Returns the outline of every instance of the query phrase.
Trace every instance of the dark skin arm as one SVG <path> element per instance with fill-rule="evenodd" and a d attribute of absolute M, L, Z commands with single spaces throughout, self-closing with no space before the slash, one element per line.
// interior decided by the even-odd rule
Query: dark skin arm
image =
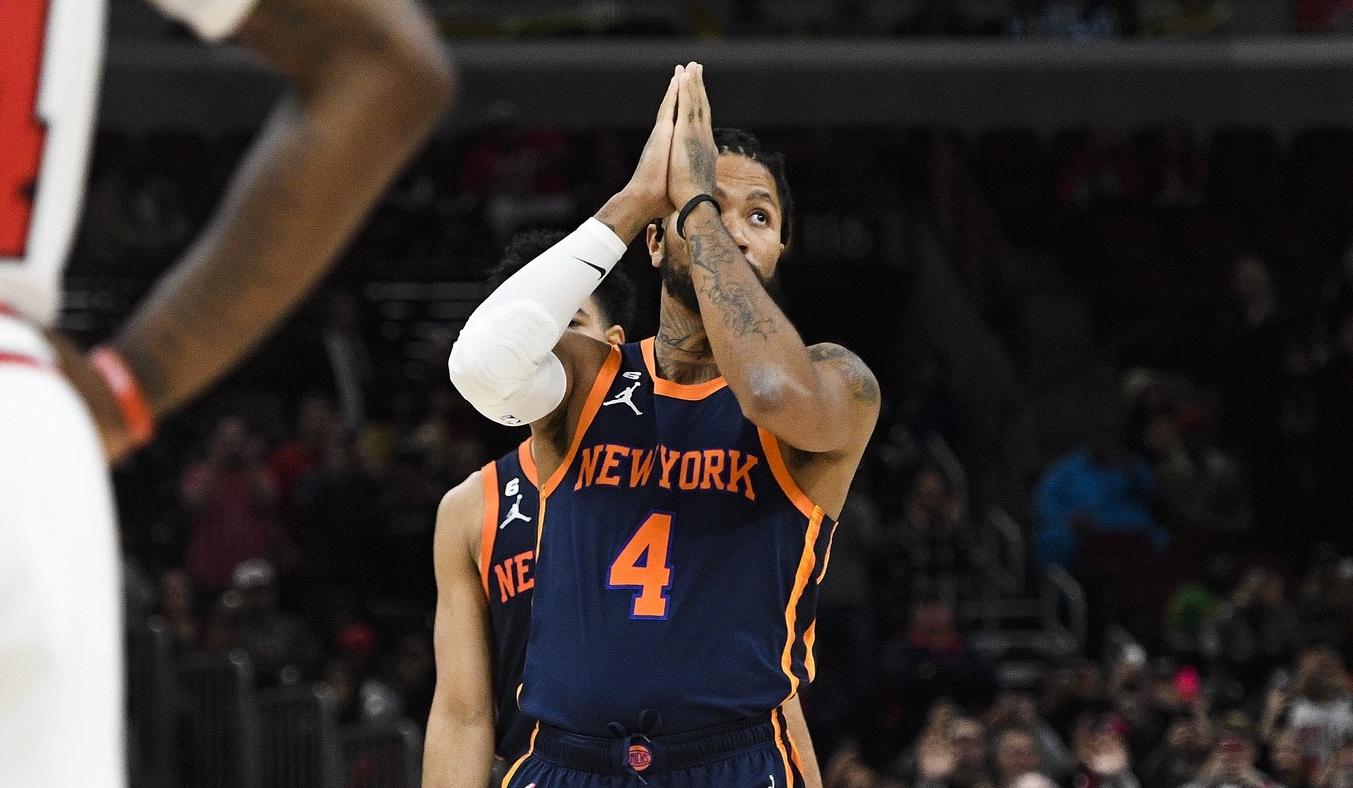
<path fill-rule="evenodd" d="M 154 416 L 163 417 L 203 391 L 250 352 L 289 313 L 328 269 L 385 189 L 449 107 L 455 88 L 454 73 L 429 23 L 411 0 L 261 0 L 235 37 L 287 77 L 292 89 L 281 101 L 237 171 L 218 208 L 199 238 L 138 308 L 113 343 L 136 375 Z M 123 457 L 130 447 L 108 393 L 83 371 L 70 372 L 98 420 L 110 458 Z M 63 353 L 66 370 L 80 363 Z"/>
<path fill-rule="evenodd" d="M 712 204 L 705 202 L 691 212 L 685 225 L 685 244 L 675 231 L 666 235 L 678 253 L 687 253 L 704 328 L 717 365 L 749 419 L 795 449 L 810 453 L 857 453 L 867 441 L 879 413 L 880 393 L 876 379 L 859 358 L 845 348 L 829 344 L 807 347 L 789 320 L 775 304 Z M 716 152 L 701 65 L 691 64 L 679 79 L 678 108 L 668 184 L 672 205 L 681 206 L 697 194 L 714 192 Z"/>

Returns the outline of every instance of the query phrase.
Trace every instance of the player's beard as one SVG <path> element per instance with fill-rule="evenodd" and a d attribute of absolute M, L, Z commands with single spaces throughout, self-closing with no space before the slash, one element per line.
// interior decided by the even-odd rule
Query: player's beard
<path fill-rule="evenodd" d="M 660 266 L 661 281 L 665 291 L 679 303 L 694 314 L 700 315 L 700 308 L 689 265 L 677 266 L 673 261 L 669 251 L 665 250 Z M 762 275 L 759 269 L 748 264 L 771 298 L 783 311 L 785 306 L 782 299 L 783 295 L 778 275 L 767 278 Z"/>

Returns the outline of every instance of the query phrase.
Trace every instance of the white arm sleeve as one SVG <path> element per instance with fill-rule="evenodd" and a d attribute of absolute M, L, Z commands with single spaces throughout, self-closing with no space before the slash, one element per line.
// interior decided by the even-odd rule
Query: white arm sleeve
<path fill-rule="evenodd" d="M 165 14 L 190 26 L 205 40 L 216 41 L 229 37 L 238 29 L 255 6 L 259 0 L 149 0 Z"/>
<path fill-rule="evenodd" d="M 565 398 L 567 380 L 562 364 L 552 352 L 576 312 L 623 255 L 626 245 L 604 224 L 593 217 L 504 282 L 472 313 L 451 352 L 448 364 L 451 380 L 463 396 L 484 416 L 510 426 L 534 422 L 552 412 Z"/>

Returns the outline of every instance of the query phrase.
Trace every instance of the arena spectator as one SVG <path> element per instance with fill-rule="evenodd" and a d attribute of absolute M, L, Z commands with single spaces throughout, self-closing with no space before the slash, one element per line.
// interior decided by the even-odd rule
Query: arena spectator
<path fill-rule="evenodd" d="M 366 470 L 351 436 L 336 430 L 330 432 L 324 442 L 321 464 L 301 479 L 297 487 L 294 505 L 301 535 L 308 546 L 311 609 L 315 612 L 332 609 L 343 597 L 355 603 L 368 597 L 373 577 L 370 557 L 378 526 L 377 507 L 382 491 L 379 481 Z"/>
<path fill-rule="evenodd" d="M 1301 655 L 1292 687 L 1292 698 L 1286 712 L 1286 728 L 1296 732 L 1308 758 L 1318 771 L 1327 765 L 1336 751 L 1353 733 L 1353 701 L 1344 663 L 1339 654 L 1328 647 L 1319 646 L 1307 650 Z"/>
<path fill-rule="evenodd" d="M 304 397 L 299 408 L 294 435 L 275 448 L 268 459 L 268 465 L 277 481 L 280 512 L 295 534 L 294 499 L 298 484 L 322 459 L 331 434 L 339 428 L 338 419 L 329 400 L 321 394 L 310 394 Z M 308 543 L 303 542 L 301 547 L 308 547 Z"/>
<path fill-rule="evenodd" d="M 1348 788 L 1353 785 L 1353 739 L 1346 737 L 1335 751 L 1320 774 L 1318 783 L 1321 788 Z"/>
<path fill-rule="evenodd" d="M 320 653 L 320 643 L 309 624 L 298 617 L 280 609 L 277 598 L 275 569 L 264 559 L 250 559 L 239 564 L 233 571 L 234 587 L 240 597 L 241 605 L 239 613 L 241 643 L 252 658 L 259 684 L 293 684 L 314 673 Z"/>
<path fill-rule="evenodd" d="M 1217 725 L 1218 735 L 1207 762 L 1194 780 L 1187 784 L 1187 788 L 1280 788 L 1279 783 L 1256 767 L 1259 750 L 1253 725 L 1247 716 L 1240 712 L 1229 712 L 1220 719 Z"/>
<path fill-rule="evenodd" d="M 899 530 L 896 556 L 888 563 L 898 569 L 906 568 L 902 585 L 905 590 L 904 599 L 915 600 L 933 596 L 954 601 L 969 595 L 977 550 L 976 538 L 963 501 L 940 470 L 927 465 L 916 475 Z"/>
<path fill-rule="evenodd" d="M 1272 774 L 1275 780 L 1286 788 L 1314 788 L 1317 784 L 1301 744 L 1300 737 L 1296 731 L 1288 729 L 1277 732 L 1270 745 L 1270 761 Z"/>
<path fill-rule="evenodd" d="M 994 751 L 995 783 L 996 788 L 1014 788 L 1020 778 L 1030 773 L 1042 773 L 1042 764 L 1036 735 L 1031 729 L 1020 727 L 1008 727 L 997 732 L 994 741 Z"/>
<path fill-rule="evenodd" d="M 1143 785 L 1149 788 L 1177 788 L 1193 781 L 1205 768 L 1210 753 L 1211 731 L 1210 724 L 1205 714 L 1190 711 L 1179 713 L 1167 723 L 1164 739 L 1143 761 L 1140 772 Z"/>
<path fill-rule="evenodd" d="M 437 506 L 445 487 L 436 485 L 427 475 L 428 459 L 416 446 L 406 446 L 396 454 L 384 484 L 376 512 L 378 542 L 371 556 L 377 593 L 394 600 L 429 604 L 435 600 L 435 583 L 430 562 L 426 560 L 430 554 Z"/>
<path fill-rule="evenodd" d="M 1040 480 L 1037 493 L 1038 521 L 1037 554 L 1040 565 L 1057 564 L 1069 569 L 1077 568 L 1082 542 L 1104 533 L 1136 535 L 1146 547 L 1162 548 L 1168 543 L 1168 534 L 1157 525 L 1151 512 L 1157 492 L 1157 483 L 1149 467 L 1141 457 L 1131 454 L 1124 445 L 1120 427 L 1115 417 L 1101 413 L 1091 441 L 1051 465 Z"/>
<path fill-rule="evenodd" d="M 1049 723 L 1038 716 L 1036 698 L 1029 692 L 1006 691 L 1001 694 L 985 715 L 986 724 L 990 730 L 1002 732 L 1008 729 L 1025 732 L 1033 736 L 1036 749 L 1037 771 L 1057 781 L 1070 777 L 1075 761 L 1066 744 Z M 1012 779 L 1024 776 L 1014 767 L 1002 770 L 1006 776 L 1000 784 L 1008 788 Z M 1001 753 L 999 736 L 996 746 L 998 759 Z"/>
<path fill-rule="evenodd" d="M 261 442 L 242 418 L 231 415 L 217 424 L 207 457 L 187 469 L 182 478 L 180 499 L 188 520 L 187 566 L 194 582 L 202 591 L 218 593 L 230 587 L 232 570 L 241 562 L 253 558 L 274 558 L 279 550 L 276 529 L 276 513 L 278 490 L 276 478 L 263 462 Z"/>
<path fill-rule="evenodd" d="M 893 713 L 897 719 L 897 729 L 905 740 L 910 740 L 923 726 L 931 704 L 941 699 L 948 699 L 964 708 L 981 709 L 989 703 L 994 693 L 994 677 L 990 667 L 972 648 L 957 627 L 957 613 L 951 604 L 938 597 L 920 600 L 913 608 L 911 624 L 903 639 L 894 642 L 885 649 L 885 675 L 892 691 Z"/>
<path fill-rule="evenodd" d="M 1070 783 L 1077 788 L 1140 788 L 1141 784 L 1131 768 L 1131 757 L 1126 741 L 1126 731 L 1122 720 L 1115 715 L 1101 712 L 1084 714 L 1076 724 L 1072 737 L 1072 748 L 1078 760 L 1077 770 Z"/>
<path fill-rule="evenodd" d="M 961 715 L 951 706 L 939 704 L 926 729 L 922 732 L 913 755 L 905 757 L 901 766 L 905 773 L 913 775 L 911 784 L 917 788 L 994 788 L 993 778 L 989 766 L 989 751 L 986 728 L 978 719 Z"/>
<path fill-rule="evenodd" d="M 1274 669 L 1289 662 L 1301 637 L 1301 623 L 1296 611 L 1286 602 L 1284 577 L 1276 571 L 1257 566 L 1248 569 L 1229 598 L 1217 607 L 1205 625 L 1204 642 L 1209 645 L 1210 656 L 1215 659 L 1245 686 L 1260 686 Z"/>

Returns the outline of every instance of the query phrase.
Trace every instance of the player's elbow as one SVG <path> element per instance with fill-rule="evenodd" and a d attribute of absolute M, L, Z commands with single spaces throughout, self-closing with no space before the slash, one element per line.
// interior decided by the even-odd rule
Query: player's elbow
<path fill-rule="evenodd" d="M 458 69 L 444 46 L 439 41 L 417 41 L 405 46 L 399 59 L 399 68 L 401 79 L 400 90 L 411 96 L 412 102 L 422 106 L 426 115 L 437 120 L 453 106 L 459 94 L 460 82 Z"/>
<path fill-rule="evenodd" d="M 379 65 L 380 84 L 377 90 L 384 118 L 391 124 L 414 134 L 420 135 L 441 120 L 453 105 L 459 92 L 459 78 L 457 69 L 440 42 L 414 37 L 412 41 L 407 38 L 395 44 Z"/>
<path fill-rule="evenodd" d="M 451 381 L 462 396 L 484 416 L 506 426 L 521 426 L 532 423 L 548 415 L 563 401 L 567 386 L 567 374 L 558 358 L 550 352 L 538 363 L 516 346 L 487 339 L 467 326 L 453 347 L 448 363 Z"/>
<path fill-rule="evenodd" d="M 744 390 L 738 399 L 745 415 L 754 422 L 775 421 L 796 410 L 795 405 L 808 397 L 808 389 L 772 365 L 755 369 L 748 375 Z"/>

